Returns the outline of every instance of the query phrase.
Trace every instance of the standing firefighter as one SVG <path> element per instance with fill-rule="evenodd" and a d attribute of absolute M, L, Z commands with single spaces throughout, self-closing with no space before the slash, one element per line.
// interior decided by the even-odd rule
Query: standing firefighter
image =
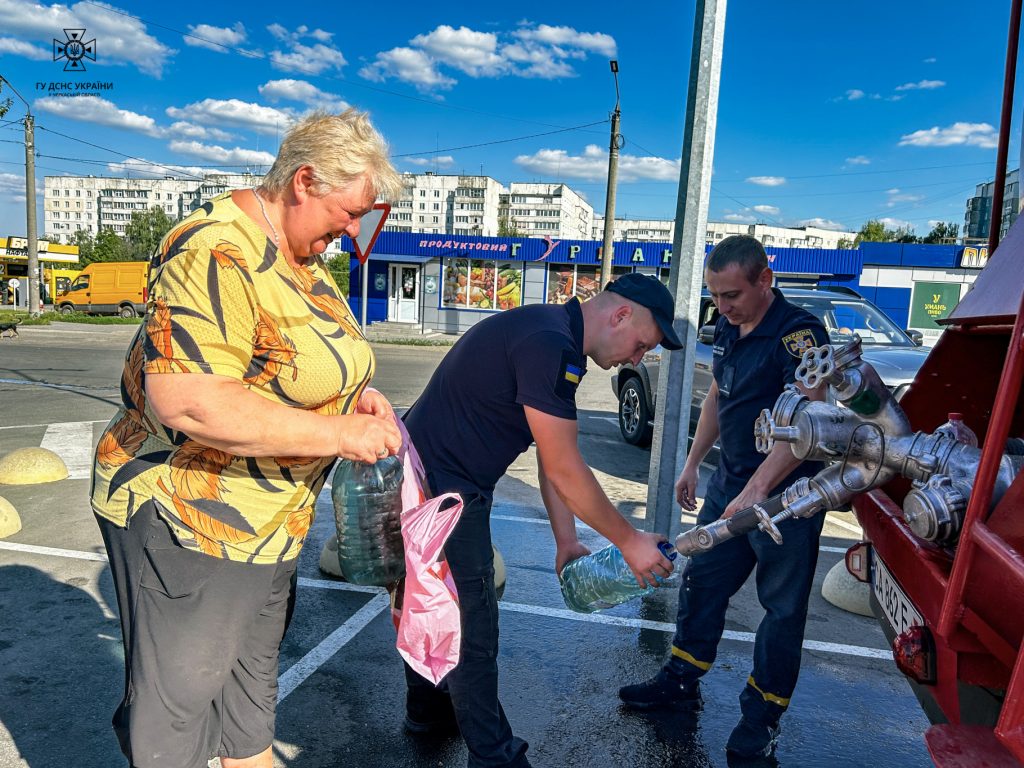
<path fill-rule="evenodd" d="M 722 241 L 708 256 L 704 281 L 721 315 L 715 329 L 713 353 L 714 380 L 702 408 L 693 444 L 675 487 L 678 503 L 686 510 L 695 510 L 698 468 L 717 439 L 720 444 L 720 462 L 709 484 L 697 524 L 704 525 L 769 498 L 802 476 L 813 475 L 820 466 L 795 460 L 787 443 L 778 443 L 767 458 L 756 452 L 752 426 L 763 408 L 771 408 L 783 388 L 792 381 L 804 349 L 827 343 L 827 335 L 818 318 L 792 304 L 772 285 L 773 276 L 762 243 L 749 236 L 732 236 Z M 753 670 L 740 697 L 742 717 L 727 741 L 727 751 L 741 757 L 770 756 L 778 737 L 780 717 L 787 708 L 798 677 L 808 600 L 816 564 L 823 516 L 788 520 L 779 525 L 785 542 L 780 546 L 759 529 L 694 557 L 680 585 L 677 627 L 669 660 L 652 680 L 621 688 L 619 696 L 630 707 L 643 710 L 666 708 L 700 710 L 699 678 L 712 667 L 723 631 L 729 601 L 756 568 L 757 595 L 766 612 L 756 634 Z M 803 390 L 811 400 L 822 400 L 822 392 Z"/>

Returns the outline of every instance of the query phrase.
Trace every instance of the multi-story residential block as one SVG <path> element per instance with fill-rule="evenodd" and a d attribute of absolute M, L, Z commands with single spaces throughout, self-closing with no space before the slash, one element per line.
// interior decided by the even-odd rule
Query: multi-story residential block
<path fill-rule="evenodd" d="M 995 181 L 976 185 L 975 195 L 967 200 L 962 236 L 965 244 L 984 244 L 988 241 L 992 215 L 992 207 L 994 199 Z M 1000 227 L 1000 240 L 1005 236 L 1010 226 L 1015 222 L 1021 207 L 1020 184 L 1019 185 L 1020 169 L 1015 169 L 1007 173 L 1005 182 L 1002 215 Z"/>
<path fill-rule="evenodd" d="M 579 194 L 565 184 L 511 182 L 507 195 L 503 195 L 499 208 L 499 216 L 507 221 L 509 227 L 524 237 L 545 237 L 581 240 L 591 240 L 594 214 L 592 206 Z"/>
<path fill-rule="evenodd" d="M 89 176 L 46 176 L 44 182 L 44 234 L 51 242 L 71 243 L 77 230 L 84 230 L 96 236 L 101 228 L 109 228 L 122 237 L 133 213 L 145 211 L 153 207 L 161 208 L 171 219 L 179 219 L 188 215 L 208 200 L 230 189 L 256 187 L 262 180 L 262 176 L 250 174 L 211 174 L 202 179 L 181 179 L 169 177 L 161 179 L 137 179 Z"/>
<path fill-rule="evenodd" d="M 634 219 L 616 218 L 613 223 L 613 231 L 612 238 L 613 242 L 629 241 L 634 242 L 673 242 L 675 220 L 649 219 Z M 606 218 L 602 215 L 595 215 L 593 222 L 590 240 L 603 241 Z"/>
<path fill-rule="evenodd" d="M 394 202 L 384 230 L 392 232 L 419 232 L 434 234 L 497 236 L 499 227 L 498 214 L 500 196 L 505 190 L 499 182 L 486 176 L 446 175 L 428 172 L 420 174 L 403 173 L 403 191 L 399 200 Z"/>
<path fill-rule="evenodd" d="M 755 237 L 767 246 L 803 248 L 817 248 L 836 249 L 844 239 L 852 245 L 856 236 L 854 232 L 834 231 L 811 227 L 788 228 L 758 224 L 708 221 L 705 242 L 713 246 L 729 235 L 743 234 Z M 616 218 L 613 225 L 613 241 L 646 242 L 673 242 L 675 221 L 671 220 L 651 219 L 624 219 Z M 605 220 L 603 216 L 595 216 L 590 239 L 603 240 Z"/>

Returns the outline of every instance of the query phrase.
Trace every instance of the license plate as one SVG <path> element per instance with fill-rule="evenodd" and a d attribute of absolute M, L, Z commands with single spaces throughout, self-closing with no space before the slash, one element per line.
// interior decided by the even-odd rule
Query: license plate
<path fill-rule="evenodd" d="M 897 635 L 913 626 L 926 626 L 925 622 L 912 602 L 906 595 L 898 584 L 881 559 L 875 553 L 873 565 L 872 587 L 875 595 L 891 627 Z"/>

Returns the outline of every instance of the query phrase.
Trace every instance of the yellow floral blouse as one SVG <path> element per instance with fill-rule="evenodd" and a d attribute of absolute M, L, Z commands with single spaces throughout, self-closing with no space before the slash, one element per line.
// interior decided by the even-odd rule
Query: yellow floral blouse
<path fill-rule="evenodd" d="M 267 400 L 330 415 L 351 413 L 373 374 L 374 358 L 343 296 L 318 257 L 308 267 L 292 268 L 257 225 L 233 203 L 229 192 L 212 200 L 171 230 L 151 260 L 147 318 L 129 347 L 121 382 L 122 405 L 98 442 L 93 471 L 92 504 L 95 513 L 123 527 L 142 503 L 152 500 L 182 546 L 219 558 L 256 563 L 274 563 L 296 558 L 312 522 L 316 498 L 333 463 L 333 458 L 237 456 L 206 446 L 160 424 L 145 399 L 146 374 L 202 373 L 231 377 Z"/>

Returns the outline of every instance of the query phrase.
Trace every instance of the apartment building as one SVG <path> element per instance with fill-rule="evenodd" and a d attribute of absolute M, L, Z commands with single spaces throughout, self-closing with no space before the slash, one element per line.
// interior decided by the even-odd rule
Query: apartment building
<path fill-rule="evenodd" d="M 594 215 L 593 208 L 583 197 L 565 184 L 511 182 L 508 193 L 502 195 L 498 216 L 508 221 L 509 227 L 524 237 L 591 240 Z"/>
<path fill-rule="evenodd" d="M 77 230 L 86 230 L 95 237 L 101 228 L 109 228 L 122 237 L 133 214 L 158 206 L 172 219 L 179 219 L 188 215 L 208 200 L 230 189 L 256 187 L 262 180 L 262 176 L 250 174 L 210 174 L 203 179 L 189 178 L 138 179 L 90 176 L 46 176 L 44 180 L 44 235 L 52 242 L 71 243 Z"/>
<path fill-rule="evenodd" d="M 418 232 L 434 234 L 497 236 L 499 226 L 499 203 L 504 187 L 494 179 L 486 176 L 450 175 L 428 172 L 420 174 L 403 173 L 403 191 L 399 200 L 394 202 L 383 231 L 393 232 Z"/>
<path fill-rule="evenodd" d="M 995 181 L 977 184 L 975 195 L 967 200 L 962 235 L 964 244 L 986 244 L 989 238 L 995 187 Z M 1010 226 L 1015 222 L 1021 207 L 1020 184 L 1019 185 L 1020 169 L 1016 169 L 1006 173 L 1000 231 L 1000 240 L 1005 237 Z"/>

